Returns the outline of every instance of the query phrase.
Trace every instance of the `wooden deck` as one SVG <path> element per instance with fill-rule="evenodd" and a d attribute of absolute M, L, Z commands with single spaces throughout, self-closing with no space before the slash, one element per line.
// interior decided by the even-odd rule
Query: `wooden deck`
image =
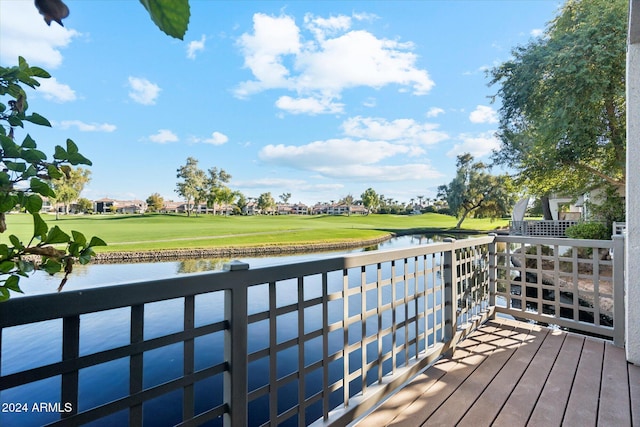
<path fill-rule="evenodd" d="M 443 358 L 412 381 L 356 425 L 360 426 L 483 426 L 640 426 L 640 367 L 626 363 L 624 350 L 602 340 L 505 319 L 497 319 L 487 323 L 459 344 L 452 357 Z"/>

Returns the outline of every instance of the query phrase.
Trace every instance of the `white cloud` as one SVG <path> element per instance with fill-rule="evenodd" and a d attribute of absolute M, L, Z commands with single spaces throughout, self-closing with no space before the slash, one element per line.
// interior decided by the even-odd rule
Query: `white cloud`
<path fill-rule="evenodd" d="M 268 144 L 259 153 L 260 159 L 267 162 L 297 168 L 316 170 L 320 164 L 347 166 L 360 163 L 371 164 L 376 163 L 386 158 L 399 154 L 405 154 L 410 151 L 409 147 L 394 144 L 384 141 L 370 141 L 364 140 L 356 141 L 348 139 L 332 139 L 324 141 L 317 141 L 300 146 L 277 144 L 279 145 Z"/>
<path fill-rule="evenodd" d="M 294 98 L 287 96 L 281 96 L 276 102 L 276 106 L 280 109 L 288 112 L 292 114 L 308 114 L 312 115 L 321 114 L 336 114 L 344 112 L 344 104 L 332 102 L 330 98 L 315 98 L 311 97 L 305 98 Z"/>
<path fill-rule="evenodd" d="M 532 31 L 531 29 L 530 35 L 533 37 L 539 37 L 543 35 L 544 34 L 544 30 L 542 29 L 533 29 Z"/>
<path fill-rule="evenodd" d="M 311 14 L 306 14 L 304 18 L 304 22 L 307 29 L 312 32 L 317 40 L 324 40 L 326 36 L 339 33 L 339 32 L 348 30 L 351 26 L 351 17 L 345 16 L 346 15 L 333 16 L 329 18 L 316 17 Z"/>
<path fill-rule="evenodd" d="M 412 119 L 398 119 L 390 122 L 381 118 L 371 118 L 358 116 L 350 118 L 343 122 L 342 127 L 346 135 L 352 137 L 389 141 L 393 141 L 404 144 L 416 144 L 427 145 L 434 144 L 449 138 L 447 133 L 436 130 L 439 125 L 431 123 L 419 123 Z"/>
<path fill-rule="evenodd" d="M 177 142 L 179 139 L 177 135 L 170 130 L 165 129 L 161 129 L 155 134 L 149 136 L 149 140 L 153 142 L 162 144 L 172 142 Z"/>
<path fill-rule="evenodd" d="M 159 86 L 146 79 L 130 76 L 128 80 L 131 90 L 129 93 L 129 97 L 136 102 L 145 105 L 154 105 L 161 89 Z"/>
<path fill-rule="evenodd" d="M 392 84 L 399 85 L 401 90 L 411 88 L 413 95 L 425 95 L 434 85 L 426 70 L 416 67 L 417 57 L 412 51 L 414 44 L 385 39 L 380 39 L 367 31 L 351 29 L 352 18 L 344 15 L 322 18 L 311 15 L 305 16 L 305 28 L 310 35 L 308 39 L 304 39 L 293 18 L 285 15 L 276 17 L 258 13 L 254 15 L 253 34 L 244 33 L 237 41 L 245 60 L 245 67 L 251 70 L 254 79 L 240 83 L 234 93 L 240 98 L 271 89 L 283 89 L 296 92 L 299 99 L 327 100 L 327 104 L 333 104 L 333 99 L 339 99 L 343 90 L 354 87 L 365 86 L 379 88 Z M 307 113 L 317 114 L 316 109 L 308 108 Z M 293 108 L 297 113 L 306 111 L 303 109 Z M 286 107 L 292 103 L 280 102 Z"/>
<path fill-rule="evenodd" d="M 469 116 L 469 120 L 473 123 L 498 123 L 498 116 L 496 111 L 492 108 L 488 106 L 478 105 L 475 110 L 471 112 Z"/>
<path fill-rule="evenodd" d="M 87 123 L 77 120 L 68 120 L 60 122 L 61 129 L 68 129 L 75 126 L 79 130 L 85 132 L 114 132 L 117 128 L 115 125 L 107 123 Z"/>
<path fill-rule="evenodd" d="M 75 101 L 77 98 L 74 90 L 69 86 L 65 84 L 59 83 L 55 77 L 44 79 L 37 79 L 40 83 L 38 90 L 38 94 L 42 95 L 46 99 L 61 103 Z"/>
<path fill-rule="evenodd" d="M 212 137 L 203 139 L 199 138 L 193 138 L 193 141 L 199 143 L 205 143 L 213 145 L 222 145 L 228 142 L 229 139 L 228 136 L 222 133 L 215 131 L 211 134 L 211 136 Z"/>
<path fill-rule="evenodd" d="M 429 109 L 430 110 L 426 113 L 426 117 L 431 118 L 436 117 L 441 114 L 443 114 L 446 112 L 441 108 L 437 107 L 433 107 Z"/>
<path fill-rule="evenodd" d="M 500 142 L 493 131 L 490 131 L 475 135 L 467 134 L 462 134 L 457 137 L 463 141 L 455 145 L 447 154 L 447 156 L 452 157 L 465 153 L 469 153 L 476 158 L 482 157 L 491 154 L 492 151 L 500 148 Z"/>
<path fill-rule="evenodd" d="M 347 178 L 359 181 L 371 181 L 390 182 L 423 180 L 439 178 L 444 175 L 436 171 L 426 164 L 379 165 L 368 165 L 356 164 L 347 168 L 343 168 L 331 166 L 323 166 L 315 169 L 326 177 L 337 178 Z"/>
<path fill-rule="evenodd" d="M 195 40 L 190 42 L 187 47 L 187 58 L 191 59 L 195 59 L 196 57 L 196 53 L 204 50 L 205 47 L 206 37 L 205 35 L 202 35 L 200 40 L 199 41 Z"/>
<path fill-rule="evenodd" d="M 77 31 L 63 27 L 54 23 L 50 27 L 45 23 L 43 18 L 37 11 L 32 1 L 0 1 L 0 62 L 7 65 L 17 65 L 17 56 L 23 56 L 32 65 L 38 65 L 47 68 L 56 68 L 60 66 L 63 60 L 61 50 L 68 46 L 74 38 L 80 35 Z"/>
<path fill-rule="evenodd" d="M 421 148 L 395 144 L 385 141 L 354 140 L 346 138 L 317 141 L 301 146 L 267 145 L 259 153 L 259 158 L 266 163 L 319 173 L 321 177 L 340 178 L 345 178 L 357 180 L 377 179 L 387 181 L 398 181 L 406 179 L 417 179 L 432 178 L 440 175 L 425 164 L 382 165 L 380 162 L 399 155 L 410 156 L 416 154 L 425 154 Z"/>

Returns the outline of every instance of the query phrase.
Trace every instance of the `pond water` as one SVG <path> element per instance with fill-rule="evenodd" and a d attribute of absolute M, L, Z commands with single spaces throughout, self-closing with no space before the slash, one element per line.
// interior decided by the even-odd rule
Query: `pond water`
<path fill-rule="evenodd" d="M 231 258 L 189 259 L 173 261 L 127 263 L 75 265 L 74 270 L 63 290 L 67 291 L 91 288 L 101 286 L 166 278 L 177 275 L 209 271 L 220 271 Z M 343 254 L 377 250 L 396 249 L 442 241 L 445 237 L 454 237 L 453 235 L 435 234 L 421 234 L 395 237 L 379 244 L 347 250 L 280 256 L 234 258 L 250 264 L 250 268 L 255 268 L 331 257 Z M 21 279 L 20 285 L 25 294 L 12 293 L 12 298 L 23 296 L 51 293 L 56 293 L 62 275 L 49 276 L 46 272 L 38 271 L 27 279 Z M 455 235 L 455 238 L 465 238 L 467 235 Z"/>
<path fill-rule="evenodd" d="M 193 259 L 189 260 L 149 263 L 111 264 L 94 264 L 77 267 L 63 291 L 169 277 L 181 274 L 220 270 L 229 259 Z M 60 361 L 62 321 L 58 320 L 9 328 L 2 331 L 0 366 L 3 375 Z M 128 395 L 129 377 L 129 358 L 123 358 L 81 370 L 79 376 L 79 412 Z M 93 313 L 81 316 L 80 355 L 88 354 L 128 344 L 129 335 L 130 309 L 126 307 L 104 313 Z M 402 248 L 441 241 L 446 235 L 413 235 L 394 238 L 374 246 L 350 250 L 277 257 L 264 257 L 240 258 L 253 268 L 329 257 L 341 254 L 382 249 Z M 177 343 L 144 353 L 144 388 L 151 387 L 181 376 L 183 364 L 182 343 Z M 184 303 L 179 300 L 170 300 L 145 305 L 145 340 L 181 330 Z M 17 403 L 60 402 L 61 379 L 57 377 L 44 380 L 0 392 L 0 403 Z M 182 391 L 177 390 L 147 402 L 142 406 L 145 425 L 173 425 L 181 420 Z M 223 351 L 223 332 L 202 336 L 195 340 L 195 366 L 196 370 L 221 362 Z M 196 413 L 221 403 L 222 396 L 212 391 L 221 389 L 222 374 L 197 383 L 195 387 Z M 0 425 L 25 427 L 42 425 L 57 420 L 59 413 L 0 413 Z M 208 313 L 207 319 L 196 318 L 196 325 L 221 320 L 223 303 L 222 292 L 205 295 L 197 304 L 196 311 Z M 60 279 L 39 273 L 20 284 L 27 295 L 55 292 Z M 249 389 L 268 378 L 268 359 L 263 358 L 249 365 Z M 250 425 L 261 425 L 268 416 L 268 400 L 260 399 L 249 407 Z M 291 366 L 297 366 L 297 351 L 295 347 L 278 354 L 278 376 Z M 249 328 L 248 342 L 250 352 L 258 349 L 268 332 L 258 324 Z M 128 420 L 127 410 L 89 424 L 96 426 L 126 425 Z M 322 377 L 310 375 L 307 381 L 307 388 L 319 391 L 322 386 Z M 331 382 L 341 378 L 343 370 L 341 363 L 334 363 L 330 368 Z M 296 329 L 288 330 L 286 322 L 278 322 L 278 336 L 298 333 Z M 329 285 L 331 293 L 342 289 L 341 274 L 340 279 Z M 336 340 L 330 339 L 331 352 L 342 346 L 342 337 Z M 316 349 L 308 348 L 310 357 L 316 352 L 323 353 L 320 346 Z M 335 313 L 335 321 L 342 318 L 341 305 Z M 285 395 L 297 396 L 295 391 L 280 390 Z M 267 290 L 259 286 L 252 290 L 259 293 Z M 207 425 L 221 425 L 221 420 L 215 420 Z M 284 424 L 297 425 L 295 418 Z M 318 413 L 312 412 L 310 416 L 321 416 L 321 407 Z M 431 288 L 434 284 L 429 282 L 420 284 Z M 287 398 L 279 398 L 280 403 L 287 403 Z M 428 301 L 429 307 L 436 302 Z"/>

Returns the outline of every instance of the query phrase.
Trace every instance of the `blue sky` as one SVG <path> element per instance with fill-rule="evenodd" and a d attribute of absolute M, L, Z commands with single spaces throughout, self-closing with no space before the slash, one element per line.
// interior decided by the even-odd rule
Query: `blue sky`
<path fill-rule="evenodd" d="M 229 187 L 254 197 L 269 190 L 274 196 L 291 192 L 291 202 L 313 203 L 339 199 L 351 193 L 357 198 L 368 186 L 390 198 L 406 202 L 420 195 L 433 199 L 439 185 L 448 183 L 455 173 L 455 156 L 467 151 L 484 161 L 498 144 L 493 134 L 497 127 L 496 105 L 489 102 L 497 88 L 487 86 L 486 70 L 510 58 L 511 49 L 540 34 L 561 6 L 559 1 L 298 1 L 215 1 L 191 0 L 191 21 L 184 41 L 169 38 L 156 28 L 138 1 L 66 1 L 71 12 L 63 28 L 54 23 L 48 28 L 30 0 L 0 0 L 0 63 L 4 66 L 16 65 L 18 54 L 49 71 L 54 76 L 29 95 L 30 109 L 50 119 L 54 129 L 34 127 L 25 128 L 49 154 L 69 137 L 78 144 L 82 153 L 93 161 L 92 178 L 82 195 L 89 198 L 144 199 L 156 191 L 168 200 L 181 200 L 175 192 L 177 168 L 190 156 L 197 158 L 202 169 L 221 167 L 233 176 Z"/>

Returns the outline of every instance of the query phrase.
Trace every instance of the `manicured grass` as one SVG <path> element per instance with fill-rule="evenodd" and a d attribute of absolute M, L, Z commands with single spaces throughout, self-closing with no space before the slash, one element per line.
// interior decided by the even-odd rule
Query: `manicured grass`
<path fill-rule="evenodd" d="M 372 239 L 396 232 L 416 231 L 433 232 L 452 229 L 456 223 L 455 217 L 429 213 L 424 215 L 406 216 L 397 215 L 307 216 L 234 216 L 228 217 L 205 215 L 187 217 L 183 215 L 118 215 L 62 216 L 57 221 L 53 215 L 42 215 L 50 227 L 57 225 L 66 232 L 77 230 L 88 236 L 99 236 L 109 244 L 107 248 L 97 248 L 101 251 L 128 251 L 245 246 L 255 246 L 339 242 Z M 16 234 L 24 241 L 30 237 L 33 227 L 30 214 L 12 214 L 7 216 L 8 231 L 0 236 L 0 242 L 7 243 L 9 234 Z M 463 223 L 463 230 L 487 231 L 507 225 L 507 220 L 469 219 Z"/>

